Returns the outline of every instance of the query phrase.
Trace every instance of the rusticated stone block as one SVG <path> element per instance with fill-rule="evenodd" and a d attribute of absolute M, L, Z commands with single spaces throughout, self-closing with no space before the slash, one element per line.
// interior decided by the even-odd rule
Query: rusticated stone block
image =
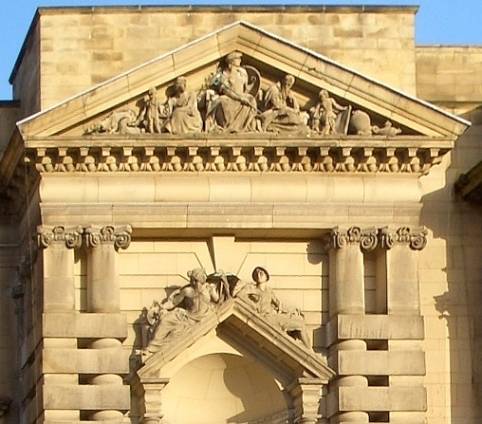
<path fill-rule="evenodd" d="M 376 315 L 338 315 L 329 322 L 327 328 L 327 345 L 329 346 L 339 340 L 355 339 L 378 340 L 420 340 L 424 338 L 424 322 L 423 317 L 417 316 Z"/>
<path fill-rule="evenodd" d="M 79 314 L 73 313 L 50 313 L 48 314 L 43 314 L 43 337 L 65 337 L 88 338 L 116 338 L 123 339 L 127 337 L 127 323 L 126 318 L 123 314 L 101 313 L 83 313 Z"/>
<path fill-rule="evenodd" d="M 109 385 L 102 386 L 74 385 L 45 385 L 43 388 L 43 409 L 60 410 L 129 410 L 130 406 L 130 386 L 115 386 L 115 388 Z"/>

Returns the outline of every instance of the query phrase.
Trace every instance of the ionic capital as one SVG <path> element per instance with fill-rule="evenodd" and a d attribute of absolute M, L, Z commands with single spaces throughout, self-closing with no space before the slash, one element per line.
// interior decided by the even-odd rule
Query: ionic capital
<path fill-rule="evenodd" d="M 416 251 L 424 249 L 427 243 L 427 229 L 424 227 L 413 228 L 405 227 L 400 227 L 396 229 L 385 227 L 380 230 L 380 243 L 382 248 L 391 249 L 396 244 L 408 245 L 411 249 Z"/>
<path fill-rule="evenodd" d="M 38 243 L 41 248 L 48 248 L 52 243 L 65 244 L 65 248 L 72 249 L 79 248 L 82 243 L 82 236 L 83 230 L 81 226 L 70 227 L 60 226 L 38 226 L 37 231 Z"/>
<path fill-rule="evenodd" d="M 362 229 L 356 226 L 354 226 L 347 229 L 343 229 L 336 227 L 331 230 L 328 236 L 328 244 L 329 248 L 340 249 L 344 248 L 350 245 L 359 245 L 362 250 L 369 251 L 373 250 L 378 246 L 377 228 L 370 228 Z"/>
<path fill-rule="evenodd" d="M 105 226 L 92 226 L 88 227 L 84 230 L 86 246 L 90 248 L 95 248 L 103 244 L 112 244 L 117 249 L 127 249 L 130 244 L 132 229 L 130 225 L 115 226 L 113 225 L 109 225 Z"/>

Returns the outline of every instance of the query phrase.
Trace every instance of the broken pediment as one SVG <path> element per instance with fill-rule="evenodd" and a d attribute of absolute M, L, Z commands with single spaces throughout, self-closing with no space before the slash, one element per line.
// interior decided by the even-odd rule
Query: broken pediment
<path fill-rule="evenodd" d="M 303 316 L 300 311 L 284 307 L 268 285 L 269 274 L 263 267 L 256 267 L 253 271 L 253 282 L 244 282 L 233 274 L 216 273 L 207 276 L 204 270 L 199 268 L 188 272 L 189 284 L 175 290 L 161 302 L 154 301 L 151 307 L 146 310 L 144 322 L 146 326 L 143 355 L 143 366 L 138 373 L 141 378 L 168 377 L 172 372 L 168 372 L 169 364 L 207 335 L 214 332 L 228 345 L 238 351 L 248 352 L 269 364 L 274 364 L 279 378 L 287 384 L 297 378 L 306 377 L 319 379 L 326 384 L 334 374 L 324 362 L 312 349 Z M 197 348 L 191 354 L 197 354 L 205 350 Z M 193 360 L 192 355 L 188 355 L 188 359 Z"/>

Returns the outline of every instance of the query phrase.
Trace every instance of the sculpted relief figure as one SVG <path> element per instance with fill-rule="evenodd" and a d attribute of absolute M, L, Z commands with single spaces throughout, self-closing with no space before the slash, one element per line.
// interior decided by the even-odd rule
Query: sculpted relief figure
<path fill-rule="evenodd" d="M 238 285 L 233 293 L 233 297 L 238 297 L 253 305 L 257 312 L 270 323 L 294 338 L 301 341 L 306 348 L 311 349 L 311 345 L 303 316 L 299 310 L 292 310 L 284 306 L 277 297 L 273 290 L 267 284 L 270 277 L 268 271 L 261 267 L 257 267 L 253 270 L 252 277 L 254 283 L 250 283 L 242 285 Z"/>
<path fill-rule="evenodd" d="M 277 83 L 270 86 L 264 96 L 263 107 L 264 111 L 260 117 L 262 131 L 278 133 L 284 132 L 299 133 L 308 133 L 308 128 L 304 122 L 300 111 L 300 107 L 294 95 L 291 90 L 295 82 L 295 77 L 291 75 L 286 75 L 282 80 Z"/>
<path fill-rule="evenodd" d="M 348 122 L 346 115 L 340 115 L 340 118 L 346 118 L 344 119 L 337 119 L 340 112 L 348 110 L 348 107 L 339 105 L 333 98 L 331 98 L 327 90 L 322 89 L 319 93 L 319 100 L 316 106 L 311 109 L 311 129 L 316 132 L 318 132 L 322 135 L 346 134 Z"/>
<path fill-rule="evenodd" d="M 213 311 L 214 306 L 219 300 L 219 295 L 216 289 L 215 285 L 207 282 L 207 276 L 204 269 L 198 268 L 188 272 L 189 284 L 181 288 L 174 291 L 165 302 L 161 303 L 154 301 L 147 314 L 147 318 L 149 325 L 150 339 L 146 354 L 154 353 L 160 350 L 166 341 L 181 333 L 193 325 L 199 322 Z"/>
<path fill-rule="evenodd" d="M 197 106 L 197 95 L 193 92 L 187 91 L 187 81 L 185 77 L 177 78 L 173 87 L 173 94 L 169 98 L 165 105 L 164 110 L 166 117 L 166 121 L 164 126 L 167 132 L 174 134 L 183 134 L 201 132 L 203 124 L 200 113 Z"/>
<path fill-rule="evenodd" d="M 161 133 L 161 108 L 162 104 L 158 97 L 157 91 L 155 88 L 151 88 L 145 96 L 144 96 L 141 110 L 137 119 L 137 125 L 143 128 L 145 132 L 152 133 Z"/>
<path fill-rule="evenodd" d="M 310 350 L 311 345 L 303 316 L 299 310 L 288 308 L 282 304 L 273 291 L 267 284 L 269 280 L 269 274 L 263 267 L 256 267 L 252 273 L 253 282 L 247 282 L 240 280 L 235 274 L 226 274 L 222 271 L 207 276 L 203 268 L 198 268 L 188 272 L 189 283 L 175 290 L 162 302 L 154 301 L 146 314 L 148 342 L 143 355 L 148 356 L 162 349 L 164 345 L 215 312 L 220 305 L 233 298 L 238 298 L 249 305 L 264 319 L 272 325 L 297 340 Z"/>
<path fill-rule="evenodd" d="M 98 122 L 88 127 L 85 132 L 87 134 L 127 134 L 140 134 L 141 132 L 140 128 L 138 128 L 137 117 L 137 113 L 132 109 L 129 108 L 125 109 L 114 111 Z"/>
<path fill-rule="evenodd" d="M 206 103 L 207 110 L 206 115 L 206 130 L 209 132 L 227 132 L 231 133 L 250 132 L 256 131 L 256 126 L 257 104 L 255 98 L 250 92 L 254 87 L 255 81 L 251 81 L 245 68 L 241 66 L 242 53 L 238 52 L 232 52 L 226 56 L 224 66 L 220 67 L 214 76 L 211 82 L 211 89 L 206 94 L 207 98 Z"/>
<path fill-rule="evenodd" d="M 234 51 L 223 57 L 216 71 L 204 80 L 203 88 L 193 91 L 187 89 L 187 79 L 183 76 L 178 77 L 165 91 L 166 99 L 161 100 L 157 89 L 153 87 L 141 98 L 135 104 L 125 105 L 111 112 L 85 129 L 85 134 L 115 134 L 126 135 L 149 134 L 166 134 L 185 135 L 203 132 L 229 134 L 254 133 L 268 133 L 281 136 L 285 135 L 329 136 L 340 135 L 379 136 L 392 137 L 400 134 L 403 130 L 394 126 L 391 121 L 384 122 L 380 116 L 376 116 L 376 123 L 381 126 L 371 125 L 373 116 L 365 111 L 356 109 L 352 112 L 352 105 L 345 106 L 338 103 L 326 89 L 322 89 L 303 105 L 299 104 L 293 88 L 296 82 L 295 76 L 288 74 L 275 83 L 268 83 L 270 77 L 263 78 L 255 67 L 248 65 L 242 65 L 242 52 Z M 214 170 L 211 165 L 204 170 Z M 309 109 L 316 97 L 315 105 Z M 231 165 L 231 171 L 236 168 Z"/>

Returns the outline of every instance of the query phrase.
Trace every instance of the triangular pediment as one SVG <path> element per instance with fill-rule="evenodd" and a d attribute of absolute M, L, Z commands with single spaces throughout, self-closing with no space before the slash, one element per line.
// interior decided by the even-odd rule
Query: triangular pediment
<path fill-rule="evenodd" d="M 369 134 L 375 136 L 423 137 L 453 141 L 466 130 L 469 123 L 429 104 L 398 91 L 335 62 L 317 53 L 301 47 L 246 22 L 237 22 L 154 59 L 92 88 L 53 107 L 21 121 L 18 125 L 24 140 L 56 136 L 77 138 L 91 136 L 108 137 L 116 134 L 108 129 L 101 135 L 88 129 L 108 118 L 110 113 L 127 111 L 134 116 L 127 119 L 136 120 L 150 89 L 156 88 L 161 99 L 176 78 L 183 76 L 187 79 L 188 89 L 198 93 L 206 86 L 206 79 L 214 74 L 219 64 L 229 54 L 236 51 L 243 53 L 243 66 L 249 66 L 259 71 L 261 91 L 265 91 L 288 74 L 297 78 L 293 89 L 293 96 L 307 115 L 316 105 L 320 90 L 326 90 L 331 98 L 343 106 L 350 108 L 350 114 L 360 110 L 359 122 L 353 130 L 346 130 L 342 136 L 356 135 L 360 125 L 376 129 Z M 387 131 L 383 126 L 387 121 L 400 131 Z M 164 134 L 143 134 L 150 137 L 162 136 Z M 199 137 L 190 133 L 189 137 Z M 366 123 L 367 115 L 371 121 Z M 140 128 L 139 135 L 143 135 Z"/>
<path fill-rule="evenodd" d="M 276 369 L 280 370 L 278 375 L 287 375 L 287 383 L 294 378 L 309 378 L 316 379 L 325 384 L 335 376 L 335 372 L 327 366 L 319 355 L 308 349 L 300 343 L 268 322 L 256 313 L 254 309 L 240 299 L 234 299 L 225 302 L 222 306 L 195 325 L 166 343 L 161 350 L 155 353 L 146 360 L 143 367 L 139 369 L 138 374 L 141 380 L 158 379 L 166 368 L 180 356 L 209 334 L 215 331 L 229 344 L 250 353 L 254 357 Z M 193 359 L 189 353 L 189 360 Z"/>

